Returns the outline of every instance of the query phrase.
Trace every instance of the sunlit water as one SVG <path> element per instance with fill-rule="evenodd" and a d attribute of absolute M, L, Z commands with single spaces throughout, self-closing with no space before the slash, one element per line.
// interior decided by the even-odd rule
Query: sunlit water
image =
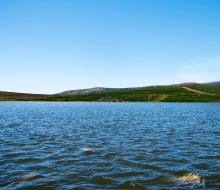
<path fill-rule="evenodd" d="M 6 190 L 11 189 L 92 189 L 107 189 L 111 190 L 118 189 L 195 189 L 202 188 L 195 185 L 175 182 L 172 178 L 181 176 L 187 173 L 193 173 L 205 176 L 206 189 L 220 189 L 220 103 L 214 103 L 54 103 L 32 102 L 0 102 L 0 189 Z M 82 148 L 92 148 L 92 151 L 86 151 Z"/>

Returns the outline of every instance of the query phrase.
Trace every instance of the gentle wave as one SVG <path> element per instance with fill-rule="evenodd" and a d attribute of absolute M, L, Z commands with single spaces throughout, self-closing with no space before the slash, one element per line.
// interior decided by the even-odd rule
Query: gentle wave
<path fill-rule="evenodd" d="M 119 103 L 60 103 L 20 102 L 0 102 L 0 150 L 1 154 L 0 161 L 0 188 L 4 190 L 25 189 L 107 189 L 194 189 L 203 188 L 198 184 L 192 184 L 185 182 L 180 183 L 172 179 L 180 179 L 187 174 L 193 173 L 197 176 L 204 176 L 206 189 L 218 189 L 220 185 L 219 178 L 220 143 L 219 139 L 220 123 L 220 107 L 218 103 Z"/>

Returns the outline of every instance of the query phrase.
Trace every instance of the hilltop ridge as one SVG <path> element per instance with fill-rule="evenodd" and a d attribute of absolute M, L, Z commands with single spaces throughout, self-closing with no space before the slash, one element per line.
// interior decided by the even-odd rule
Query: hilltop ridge
<path fill-rule="evenodd" d="M 118 90 L 117 88 L 113 88 L 99 87 L 94 87 L 92 88 L 85 89 L 71 90 L 66 91 L 56 94 L 59 95 L 73 95 L 88 94 L 92 93 L 107 92 L 112 92 Z"/>

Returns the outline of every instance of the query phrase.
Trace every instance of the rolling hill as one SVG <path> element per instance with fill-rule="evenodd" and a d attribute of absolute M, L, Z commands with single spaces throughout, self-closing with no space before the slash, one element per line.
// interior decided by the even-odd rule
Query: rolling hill
<path fill-rule="evenodd" d="M 213 82 L 211 83 L 205 83 L 201 84 L 195 83 L 186 83 L 173 85 L 161 86 L 138 87 L 134 88 L 105 88 L 99 87 L 87 89 L 75 90 L 71 90 L 51 95 L 33 94 L 16 93 L 8 92 L 0 92 L 0 100 L 3 101 L 84 101 L 107 102 L 220 102 L 220 82 Z"/>
<path fill-rule="evenodd" d="M 38 94 L 33 94 L 23 93 L 7 92 L 0 91 L 0 101 L 35 101 L 40 100 L 44 98 L 48 97 L 48 95 Z"/>

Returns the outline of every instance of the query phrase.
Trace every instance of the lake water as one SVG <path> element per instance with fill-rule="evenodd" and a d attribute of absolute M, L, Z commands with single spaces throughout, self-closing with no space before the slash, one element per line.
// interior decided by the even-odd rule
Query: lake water
<path fill-rule="evenodd" d="M 6 190 L 11 189 L 44 189 L 84 189 L 88 190 L 99 189 L 105 190 L 124 189 L 148 189 L 152 190 L 163 189 L 199 189 L 198 184 L 183 183 L 172 179 L 183 176 L 188 173 L 193 173 L 205 176 L 206 189 L 220 189 L 220 103 L 87 103 L 77 102 L 73 103 L 31 102 L 0 102 L 0 189 Z M 82 148 L 92 148 L 92 151 L 86 151 Z"/>

